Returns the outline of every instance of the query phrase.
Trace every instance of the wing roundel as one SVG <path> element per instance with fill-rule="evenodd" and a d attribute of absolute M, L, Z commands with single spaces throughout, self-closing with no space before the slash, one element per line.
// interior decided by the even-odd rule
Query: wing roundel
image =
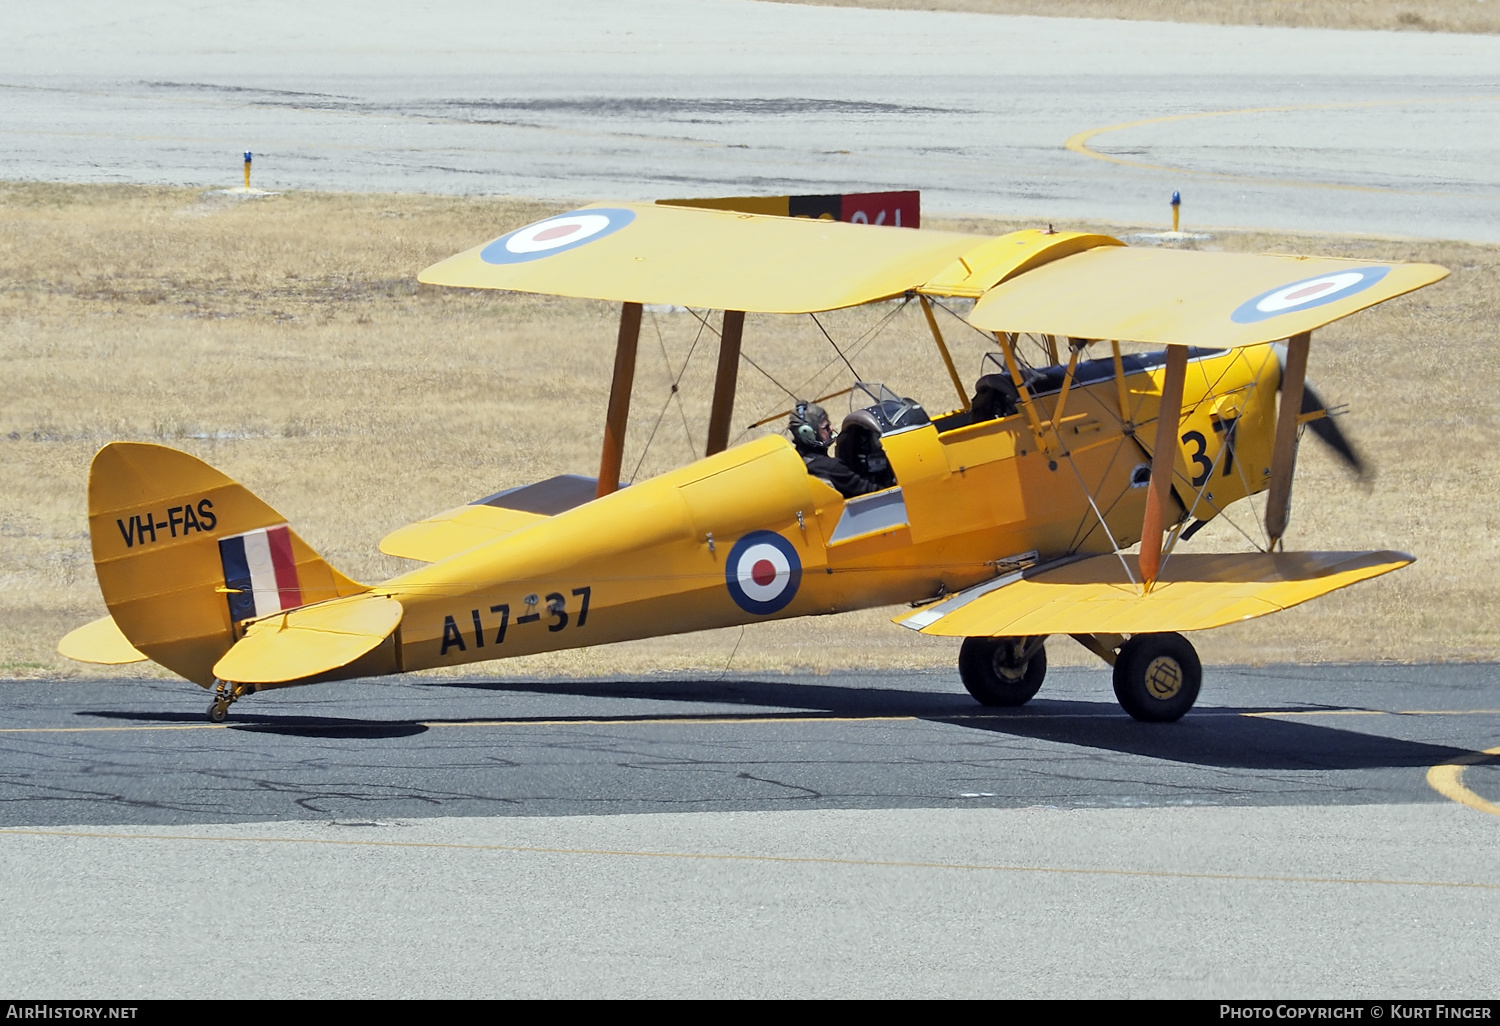
<path fill-rule="evenodd" d="M 1431 264 L 1384 264 L 1328 258 L 1222 253 L 1101 246 L 1060 259 L 1013 277 L 985 292 L 968 318 L 978 329 L 1169 345 L 1199 345 L 1229 348 L 1272 342 L 1312 330 L 1376 304 L 1442 279 L 1449 271 Z"/>
<path fill-rule="evenodd" d="M 650 204 L 616 204 L 586 207 L 537 222 L 425 269 L 418 278 L 425 284 L 508 290 L 600 300 L 775 313 L 801 313 L 841 308 L 892 297 L 918 287 L 984 240 L 973 235 Z"/>

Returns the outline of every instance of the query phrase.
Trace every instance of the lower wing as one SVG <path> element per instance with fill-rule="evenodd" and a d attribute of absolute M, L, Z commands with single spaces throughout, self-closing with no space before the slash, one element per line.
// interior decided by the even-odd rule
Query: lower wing
<path fill-rule="evenodd" d="M 1057 634 L 1128 634 L 1206 629 L 1265 615 L 1411 564 L 1415 557 L 1395 551 L 1369 552 L 1286 552 L 1173 555 L 1167 560 L 1153 589 L 1145 595 L 1136 583 L 1141 579 L 1135 556 L 1100 555 L 1008 574 L 898 618 L 894 621 L 924 634 L 946 636 L 1023 636 Z"/>

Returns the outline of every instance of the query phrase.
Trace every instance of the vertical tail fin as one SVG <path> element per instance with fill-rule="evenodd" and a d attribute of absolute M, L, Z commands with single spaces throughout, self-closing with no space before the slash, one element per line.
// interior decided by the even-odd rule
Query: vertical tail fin
<path fill-rule="evenodd" d="M 130 644 L 156 662 L 206 687 L 213 683 L 213 666 L 240 637 L 243 622 L 283 610 L 367 590 L 330 566 L 291 530 L 280 514 L 241 485 L 193 456 L 163 446 L 120 442 L 103 447 L 92 462 L 89 484 L 89 520 L 93 556 L 100 587 L 113 619 Z"/>

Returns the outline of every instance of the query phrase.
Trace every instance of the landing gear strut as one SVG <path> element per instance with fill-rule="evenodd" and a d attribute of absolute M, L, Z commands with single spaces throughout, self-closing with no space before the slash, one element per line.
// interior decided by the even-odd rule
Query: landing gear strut
<path fill-rule="evenodd" d="M 1038 692 L 1046 673 L 1045 636 L 1029 637 L 971 637 L 964 640 L 959 653 L 959 672 L 965 687 L 976 700 L 986 706 L 1019 706 L 1030 700 Z"/>
<path fill-rule="evenodd" d="M 227 719 L 229 706 L 242 697 L 254 691 L 254 686 L 229 682 L 215 678 L 215 699 L 206 712 L 210 722 L 221 723 Z"/>
<path fill-rule="evenodd" d="M 1131 717 L 1147 722 L 1170 722 L 1179 719 L 1193 706 L 1199 693 L 1202 676 L 1201 663 L 1192 645 L 1181 634 L 1168 632 L 1137 634 L 1121 645 L 1114 666 L 1114 689 L 1119 703 Z"/>

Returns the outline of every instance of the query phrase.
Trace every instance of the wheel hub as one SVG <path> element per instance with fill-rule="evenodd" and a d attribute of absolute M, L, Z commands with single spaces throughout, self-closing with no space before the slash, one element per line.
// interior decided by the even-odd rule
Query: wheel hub
<path fill-rule="evenodd" d="M 1017 683 L 1025 677 L 1030 661 L 1019 658 L 1024 654 L 1024 643 L 1008 643 L 997 646 L 992 662 L 993 669 L 999 678 L 1009 683 Z"/>
<path fill-rule="evenodd" d="M 1169 656 L 1158 656 L 1148 664 L 1144 677 L 1146 690 L 1153 697 L 1159 700 L 1171 699 L 1181 690 L 1184 680 L 1183 669 L 1176 659 Z"/>

